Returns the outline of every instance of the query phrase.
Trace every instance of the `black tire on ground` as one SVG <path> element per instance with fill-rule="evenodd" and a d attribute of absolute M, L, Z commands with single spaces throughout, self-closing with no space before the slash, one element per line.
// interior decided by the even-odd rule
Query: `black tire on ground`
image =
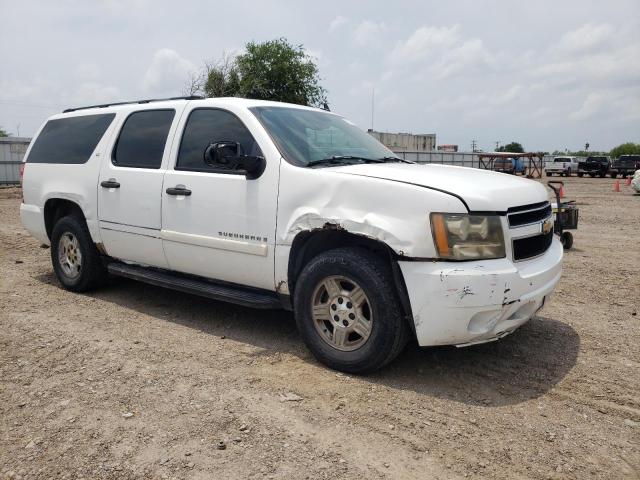
<path fill-rule="evenodd" d="M 294 295 L 294 310 L 298 329 L 307 346 L 318 360 L 333 369 L 354 374 L 364 374 L 378 370 L 396 358 L 406 345 L 410 334 L 407 322 L 403 316 L 401 305 L 393 280 L 391 269 L 382 259 L 362 248 L 338 248 L 323 253 L 312 259 L 303 269 L 297 280 Z M 367 308 L 371 319 L 369 336 L 363 344 L 354 350 L 343 351 L 330 344 L 316 327 L 316 322 L 312 310 L 319 285 L 326 280 L 337 276 L 344 277 L 354 282 L 364 291 L 369 305 Z M 336 328 L 330 324 L 333 319 L 330 313 L 326 332 L 331 335 L 328 328 Z"/>
<path fill-rule="evenodd" d="M 554 175 L 550 172 L 545 172 L 548 177 L 550 177 Z"/>
<path fill-rule="evenodd" d="M 605 172 L 601 172 L 600 174 L 599 172 L 599 177 L 602 178 L 604 178 L 606 174 Z"/>
<path fill-rule="evenodd" d="M 579 176 L 577 177 L 583 177 L 584 174 L 581 172 L 580 171 L 577 175 Z"/>
<path fill-rule="evenodd" d="M 103 284 L 108 278 L 108 273 L 101 259 L 100 254 L 92 240 L 84 219 L 71 215 L 60 218 L 54 226 L 51 238 L 51 259 L 56 276 L 65 289 L 77 292 L 84 292 L 95 288 Z M 61 250 L 63 257 L 70 258 L 77 260 L 75 269 L 64 266 L 61 257 Z M 65 255 L 65 250 L 70 243 L 72 252 Z M 77 270 L 76 275 L 72 274 L 67 270 Z"/>
<path fill-rule="evenodd" d="M 615 179 L 617 177 L 617 173 L 610 173 L 610 177 Z"/>
<path fill-rule="evenodd" d="M 622 176 L 623 179 L 626 179 L 627 178 L 627 174 L 625 173 L 623 173 Z"/>
<path fill-rule="evenodd" d="M 560 237 L 560 239 L 564 249 L 567 250 L 571 249 L 571 248 L 573 244 L 573 235 L 569 232 L 563 232 Z"/>

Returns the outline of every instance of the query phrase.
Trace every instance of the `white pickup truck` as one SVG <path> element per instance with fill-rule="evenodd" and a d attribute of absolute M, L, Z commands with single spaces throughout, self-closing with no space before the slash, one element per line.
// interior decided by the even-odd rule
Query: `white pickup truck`
<path fill-rule="evenodd" d="M 577 172 L 579 164 L 577 157 L 555 157 L 553 161 L 545 163 L 545 173 L 547 176 L 551 176 L 554 174 L 561 176 L 565 176 L 570 177 L 573 172 Z"/>
<path fill-rule="evenodd" d="M 416 165 L 401 159 L 343 117 L 323 110 L 280 103 L 233 98 L 197 99 L 191 97 L 71 109 L 48 119 L 34 138 L 25 157 L 21 216 L 24 227 L 43 244 L 50 245 L 54 271 L 63 287 L 79 293 L 101 285 L 108 276 L 124 276 L 168 288 L 258 308 L 292 309 L 302 338 L 316 357 L 330 367 L 352 373 L 371 372 L 390 362 L 413 336 L 421 346 L 451 344 L 462 346 L 500 339 L 528 321 L 544 304 L 560 279 L 563 248 L 554 236 L 548 195 L 541 183 L 488 171 L 439 165 Z"/>

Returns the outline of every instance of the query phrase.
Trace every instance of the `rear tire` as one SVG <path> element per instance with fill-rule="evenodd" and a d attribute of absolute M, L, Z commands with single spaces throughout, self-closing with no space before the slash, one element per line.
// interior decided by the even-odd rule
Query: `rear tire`
<path fill-rule="evenodd" d="M 613 179 L 615 179 L 617 177 L 617 173 L 610 173 L 610 177 Z"/>
<path fill-rule="evenodd" d="M 294 308 L 297 326 L 307 346 L 318 360 L 333 369 L 354 374 L 363 374 L 378 370 L 393 360 L 404 348 L 409 338 L 409 332 L 389 266 L 382 259 L 362 248 L 339 248 L 319 254 L 306 265 L 297 280 L 294 295 Z"/>
<path fill-rule="evenodd" d="M 578 177 L 583 177 L 584 174 L 580 172 L 576 175 L 578 175 Z"/>
<path fill-rule="evenodd" d="M 85 292 L 101 285 L 108 279 L 108 274 L 101 260 L 100 254 L 92 240 L 86 224 L 83 219 L 70 215 L 60 219 L 54 226 L 51 238 L 51 259 L 56 276 L 65 289 L 76 292 Z"/>
<path fill-rule="evenodd" d="M 547 177 L 552 177 L 553 174 L 550 172 L 546 172 Z"/>

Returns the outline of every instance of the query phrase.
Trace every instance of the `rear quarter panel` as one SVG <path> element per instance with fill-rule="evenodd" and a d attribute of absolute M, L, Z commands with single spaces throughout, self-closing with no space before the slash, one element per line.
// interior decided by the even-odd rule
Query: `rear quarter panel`
<path fill-rule="evenodd" d="M 79 205 L 83 212 L 91 235 L 94 242 L 100 242 L 100 237 L 97 219 L 97 184 L 101 163 L 106 156 L 107 147 L 111 143 L 117 121 L 114 119 L 99 142 L 88 161 L 83 164 L 63 164 L 29 163 L 29 153 L 44 125 L 40 129 L 25 156 L 25 164 L 23 180 L 23 199 L 24 207 L 33 211 L 39 210 L 44 222 L 44 207 L 47 201 L 54 198 L 69 200 Z M 26 224 L 25 227 L 35 236 L 39 238 L 38 232 L 32 232 Z M 50 118 L 65 118 L 61 115 Z"/>

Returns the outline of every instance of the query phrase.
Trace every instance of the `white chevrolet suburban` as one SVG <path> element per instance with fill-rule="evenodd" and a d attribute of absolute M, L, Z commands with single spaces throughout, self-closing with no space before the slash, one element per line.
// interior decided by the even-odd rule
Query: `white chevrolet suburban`
<path fill-rule="evenodd" d="M 540 309 L 560 279 L 563 248 L 553 234 L 552 215 L 545 188 L 534 181 L 476 169 L 436 165 L 419 165 L 404 161 L 341 116 L 323 110 L 280 103 L 232 98 L 200 99 L 191 97 L 70 109 L 47 120 L 31 143 L 23 167 L 22 225 L 51 250 L 52 265 L 63 288 L 79 292 L 95 288 L 110 276 L 124 276 L 168 288 L 253 307 L 292 309 L 304 341 L 318 359 L 333 368 L 352 373 L 368 373 L 390 362 L 413 336 L 421 346 L 452 344 L 462 346 L 495 340 L 515 331 Z"/>

